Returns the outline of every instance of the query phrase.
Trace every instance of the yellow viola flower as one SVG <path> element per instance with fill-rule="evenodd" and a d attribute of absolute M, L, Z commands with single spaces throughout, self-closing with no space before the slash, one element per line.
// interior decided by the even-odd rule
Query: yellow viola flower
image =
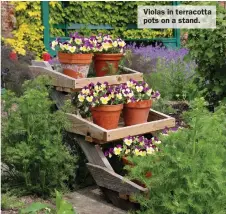
<path fill-rule="evenodd" d="M 123 41 L 119 41 L 118 43 L 119 47 L 123 47 L 122 48 L 127 44 Z"/>
<path fill-rule="evenodd" d="M 76 38 L 75 41 L 76 44 L 78 45 L 82 44 L 82 40 L 78 38 Z"/>
<path fill-rule="evenodd" d="M 143 140 L 142 142 L 139 143 L 140 146 L 143 146 L 144 144 Z"/>
<path fill-rule="evenodd" d="M 122 150 L 123 149 L 119 147 L 115 147 L 114 150 L 114 154 L 116 155 L 120 155 L 120 154 Z"/>
<path fill-rule="evenodd" d="M 133 86 L 133 82 L 129 81 L 126 82 L 128 83 L 126 83 L 128 87 L 132 87 Z"/>
<path fill-rule="evenodd" d="M 96 91 L 97 92 L 99 92 L 100 91 L 98 86 L 97 84 L 94 88 Z"/>
<path fill-rule="evenodd" d="M 134 152 L 135 155 L 138 156 L 140 155 L 140 151 L 137 149 L 135 149 Z"/>
<path fill-rule="evenodd" d="M 82 93 L 87 95 L 91 92 L 90 91 L 89 89 L 82 89 Z"/>
<path fill-rule="evenodd" d="M 146 156 L 147 152 L 146 154 L 146 151 L 140 151 L 139 154 L 141 156 Z"/>
<path fill-rule="evenodd" d="M 78 97 L 80 102 L 84 102 L 85 97 L 84 96 L 79 94 Z"/>
<path fill-rule="evenodd" d="M 147 92 L 147 95 L 150 96 L 151 96 L 152 90 L 153 89 L 149 89 Z"/>
<path fill-rule="evenodd" d="M 74 53 L 76 49 L 76 47 L 74 46 L 69 46 L 68 50 L 72 53 Z"/>
<path fill-rule="evenodd" d="M 156 151 L 151 147 L 147 147 L 146 150 L 147 154 L 152 154 Z"/>
<path fill-rule="evenodd" d="M 93 93 L 94 97 L 97 97 L 98 95 L 99 94 L 95 92 Z"/>
<path fill-rule="evenodd" d="M 107 104 L 109 100 L 109 98 L 107 97 L 101 97 L 100 100 L 102 104 Z"/>
<path fill-rule="evenodd" d="M 136 86 L 137 93 L 138 92 L 142 92 L 143 90 L 143 86 Z"/>
<path fill-rule="evenodd" d="M 122 98 L 122 94 L 120 93 L 118 94 L 116 94 L 117 99 L 121 100 Z"/>
<path fill-rule="evenodd" d="M 125 139 L 124 142 L 127 146 L 130 146 L 132 143 L 132 139 Z"/>
<path fill-rule="evenodd" d="M 80 50 L 85 52 L 86 50 L 87 52 L 87 48 L 85 46 L 81 46 L 83 47 L 80 47 Z"/>
<path fill-rule="evenodd" d="M 93 96 L 89 96 L 87 98 L 86 96 L 86 100 L 89 102 L 92 102 L 93 100 Z"/>
<path fill-rule="evenodd" d="M 115 41 L 112 43 L 113 47 L 117 47 L 118 46 L 118 42 L 116 41 Z"/>
<path fill-rule="evenodd" d="M 125 151 L 125 155 L 129 154 L 131 150 L 130 149 L 126 149 Z"/>

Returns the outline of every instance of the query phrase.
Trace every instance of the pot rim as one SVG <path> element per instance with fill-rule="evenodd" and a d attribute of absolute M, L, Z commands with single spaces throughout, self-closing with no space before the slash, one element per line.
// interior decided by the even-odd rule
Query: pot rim
<path fill-rule="evenodd" d="M 113 105 L 102 105 L 94 107 L 90 107 L 90 110 L 93 111 L 104 111 L 105 108 L 105 110 L 109 109 L 109 111 L 121 111 L 123 108 L 123 104 L 117 104 Z M 115 108 L 117 109 L 112 110 L 110 109 Z"/>

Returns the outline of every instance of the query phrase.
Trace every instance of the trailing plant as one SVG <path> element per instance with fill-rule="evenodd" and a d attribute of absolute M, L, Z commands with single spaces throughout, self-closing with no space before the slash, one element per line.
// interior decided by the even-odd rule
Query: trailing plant
<path fill-rule="evenodd" d="M 179 214 L 183 213 L 208 214 L 217 214 L 226 212 L 226 183 L 225 179 L 226 173 L 226 132 L 225 128 L 226 124 L 226 106 L 222 106 L 214 113 L 209 112 L 206 108 L 206 104 L 203 97 L 202 99 L 196 99 L 192 104 L 192 110 L 186 114 L 186 118 L 189 128 L 170 133 L 166 131 L 160 137 L 162 144 L 159 145 L 160 152 L 142 158 L 134 156 L 128 159 L 134 163 L 134 167 L 126 167 L 129 172 L 130 179 L 136 179 L 144 183 L 149 190 L 149 195 L 137 195 L 136 199 L 141 205 L 141 210 L 137 213 L 156 213 Z M 152 172 L 152 178 L 146 178 L 144 173 L 148 171 Z"/>
<path fill-rule="evenodd" d="M 196 61 L 197 66 L 197 70 L 201 76 L 196 83 L 199 84 L 200 91 L 204 89 L 203 94 L 211 106 L 218 105 L 218 101 L 222 100 L 226 103 L 226 72 L 225 74 L 226 66 L 226 34 L 225 36 L 226 28 L 226 9 L 220 6 L 218 2 L 212 2 L 211 5 L 216 5 L 216 29 L 199 29 L 189 30 L 188 35 L 187 47 L 190 48 L 189 57 Z"/>
<path fill-rule="evenodd" d="M 48 214 L 46 213 L 57 214 L 65 214 L 63 213 L 70 214 L 76 214 L 76 213 L 73 208 L 72 204 L 63 199 L 61 192 L 55 191 L 56 195 L 56 208 L 53 207 L 48 204 L 46 204 L 38 202 L 33 203 L 27 207 L 21 210 L 20 209 L 20 214 L 38 213 L 42 212 L 43 213 Z"/>
<path fill-rule="evenodd" d="M 10 188 L 20 194 L 36 194 L 43 197 L 48 196 L 57 188 L 61 190 L 65 190 L 67 186 L 66 183 L 73 174 L 76 158 L 71 155 L 69 149 L 63 144 L 62 139 L 63 130 L 70 125 L 63 111 L 61 110 L 53 112 L 53 108 L 54 102 L 50 100 L 49 95 L 50 87 L 45 87 L 49 83 L 46 77 L 41 76 L 32 81 L 26 81 L 23 86 L 24 88 L 24 92 L 21 97 L 16 97 L 14 93 L 9 91 L 6 92 L 3 97 L 3 108 L 6 115 L 2 121 L 2 162 L 7 165 L 8 169 L 6 174 L 3 177 L 3 189 Z"/>

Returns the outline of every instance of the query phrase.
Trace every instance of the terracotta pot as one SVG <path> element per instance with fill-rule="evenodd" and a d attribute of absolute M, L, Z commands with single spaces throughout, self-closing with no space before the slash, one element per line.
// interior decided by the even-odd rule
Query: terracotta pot
<path fill-rule="evenodd" d="M 68 53 L 58 52 L 58 58 L 63 68 L 63 72 L 64 74 L 76 79 L 81 78 L 86 78 L 88 74 L 90 63 L 91 65 L 93 54 L 72 54 Z"/>
<path fill-rule="evenodd" d="M 96 107 L 92 107 L 91 110 L 93 121 L 96 124 L 106 129 L 114 129 L 118 127 L 119 118 L 122 110 L 123 108 L 123 104 L 120 104 L 116 105 L 104 105 Z"/>
<path fill-rule="evenodd" d="M 129 126 L 137 124 L 139 124 L 147 122 L 148 117 L 150 109 L 152 105 L 152 100 L 142 100 L 144 101 L 132 102 L 124 105 L 123 114 L 123 115 L 125 126 Z"/>
<path fill-rule="evenodd" d="M 118 53 L 116 54 L 95 54 L 94 57 L 94 66 L 97 77 L 106 76 L 104 75 L 110 74 L 108 73 L 114 74 L 118 72 L 118 66 L 119 62 L 123 55 L 122 53 Z M 110 69 L 112 66 L 112 70 Z"/>

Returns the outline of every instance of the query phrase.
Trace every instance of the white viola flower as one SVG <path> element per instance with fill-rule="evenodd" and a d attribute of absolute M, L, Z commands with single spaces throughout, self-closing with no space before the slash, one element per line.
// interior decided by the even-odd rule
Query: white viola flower
<path fill-rule="evenodd" d="M 75 38 L 75 40 L 74 40 L 77 45 L 78 45 L 82 44 L 82 40 L 79 38 Z"/>
<path fill-rule="evenodd" d="M 120 93 L 118 94 L 116 94 L 117 99 L 121 100 L 122 98 L 122 94 Z"/>
<path fill-rule="evenodd" d="M 138 92 L 142 92 L 143 90 L 143 86 L 136 86 L 137 93 Z"/>
<path fill-rule="evenodd" d="M 128 146 L 131 146 L 132 142 L 132 139 L 124 139 L 124 143 Z"/>
<path fill-rule="evenodd" d="M 84 96 L 80 94 L 78 96 L 79 101 L 82 102 L 85 100 L 85 96 Z"/>
<path fill-rule="evenodd" d="M 87 95 L 91 92 L 90 91 L 89 89 L 82 89 L 81 93 L 82 91 L 82 93 Z"/>
<path fill-rule="evenodd" d="M 126 43 L 123 41 L 119 41 L 118 43 L 119 47 L 123 48 L 124 46 L 125 48 Z"/>
<path fill-rule="evenodd" d="M 147 147 L 146 150 L 147 154 L 152 154 L 156 151 L 151 147 Z"/>
<path fill-rule="evenodd" d="M 61 42 L 60 44 L 60 48 L 61 50 L 65 50 L 65 48 L 63 44 Z"/>

